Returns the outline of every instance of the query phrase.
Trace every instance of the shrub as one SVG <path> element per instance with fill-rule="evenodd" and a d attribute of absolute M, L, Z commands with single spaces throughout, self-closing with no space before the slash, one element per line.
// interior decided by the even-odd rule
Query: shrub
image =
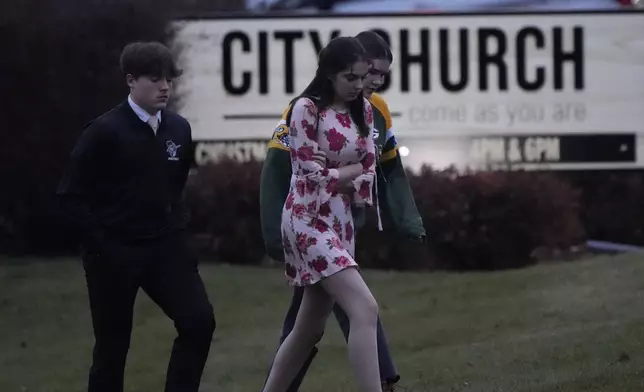
<path fill-rule="evenodd" d="M 411 185 L 427 231 L 427 246 L 415 246 L 390 232 L 378 232 L 374 214 L 369 214 L 366 227 L 358 231 L 356 255 L 360 264 L 367 267 L 406 269 L 436 268 L 461 270 L 513 268 L 528 265 L 534 261 L 533 252 L 538 248 L 564 249 L 577 244 L 584 239 L 584 231 L 579 219 L 578 192 L 552 174 L 525 172 L 494 172 L 458 174 L 454 170 L 436 171 L 426 167 L 418 175 L 409 174 Z M 188 201 L 193 212 L 192 231 L 207 239 L 199 252 L 214 259 L 242 263 L 251 263 L 259 261 L 264 253 L 259 220 L 259 177 L 261 166 L 260 162 L 238 163 L 228 159 L 198 169 L 190 182 Z"/>
<path fill-rule="evenodd" d="M 560 177 L 581 190 L 581 202 L 583 206 L 581 215 L 583 223 L 590 239 L 630 244 L 644 246 L 644 191 L 644 171 L 597 171 L 561 173 Z"/>
<path fill-rule="evenodd" d="M 578 192 L 552 174 L 528 172 L 486 172 L 458 174 L 454 169 L 436 171 L 424 166 L 418 175 L 408 174 L 417 205 L 427 231 L 427 249 L 409 252 L 410 243 L 395 244 L 395 236 L 384 245 L 382 237 L 371 228 L 363 231 L 359 247 L 363 258 L 370 258 L 369 263 L 397 268 L 433 268 L 463 270 L 486 270 L 526 266 L 535 261 L 533 253 L 537 248 L 566 249 L 583 241 L 584 231 L 579 218 Z M 375 249 L 371 248 L 375 242 L 381 244 Z M 401 247 L 407 254 L 400 253 Z"/>
<path fill-rule="evenodd" d="M 166 25 L 175 14 L 224 9 L 243 9 L 243 0 L 192 0 L 185 2 L 169 0 L 5 0 L 0 3 L 0 46 L 6 54 L 0 62 L 0 83 L 7 98 L 0 107 L 0 116 L 3 120 L 0 153 L 3 163 L 0 167 L 0 182 L 3 186 L 0 195 L 0 253 L 39 253 L 70 250 L 73 243 L 62 226 L 54 196 L 56 187 L 73 146 L 82 130 L 84 124 L 125 99 L 127 88 L 119 69 L 119 56 L 124 45 L 133 40 L 148 40 L 169 41 L 171 37 Z"/>
<path fill-rule="evenodd" d="M 191 212 L 190 230 L 195 237 L 194 247 L 198 254 L 203 258 L 243 264 L 258 263 L 265 255 L 259 216 L 259 188 L 261 168 L 261 162 L 255 161 L 240 163 L 228 158 L 197 168 L 189 178 L 186 190 L 186 202 Z"/>

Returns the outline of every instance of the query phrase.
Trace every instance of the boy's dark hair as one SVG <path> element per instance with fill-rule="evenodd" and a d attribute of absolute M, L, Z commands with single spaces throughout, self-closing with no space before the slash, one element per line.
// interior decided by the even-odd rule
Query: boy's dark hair
<path fill-rule="evenodd" d="M 373 31 L 368 30 L 362 32 L 354 37 L 362 44 L 368 54 L 374 59 L 383 59 L 393 63 L 393 57 L 392 53 L 388 44 L 383 37 L 379 34 Z"/>
<path fill-rule="evenodd" d="M 120 61 L 120 68 L 124 75 L 131 74 L 134 78 L 138 78 L 142 76 L 161 78 L 175 79 L 181 75 L 182 71 L 178 69 L 171 52 L 166 46 L 158 42 L 135 42 L 126 45 L 121 54 Z"/>

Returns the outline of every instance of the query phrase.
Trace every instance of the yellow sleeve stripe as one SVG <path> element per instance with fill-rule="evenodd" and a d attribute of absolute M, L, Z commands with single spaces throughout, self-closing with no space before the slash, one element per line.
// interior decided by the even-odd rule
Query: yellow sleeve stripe
<path fill-rule="evenodd" d="M 272 137 L 268 144 L 268 148 L 275 148 L 280 149 L 285 151 L 289 151 L 288 136 L 289 130 L 284 121 L 285 120 L 281 120 Z"/>
<path fill-rule="evenodd" d="M 290 151 L 289 148 L 286 147 L 280 143 L 274 140 L 270 140 L 268 144 L 268 149 L 274 148 L 286 151 Z"/>
<path fill-rule="evenodd" d="M 268 149 L 273 148 L 282 149 L 280 150 L 288 151 L 290 150 L 286 142 L 284 141 L 288 139 L 288 127 L 286 124 L 286 118 L 289 111 L 292 105 L 288 105 L 288 106 L 283 112 L 280 120 L 277 127 L 273 133 L 273 135 L 267 146 Z"/>
<path fill-rule="evenodd" d="M 392 119 L 390 111 L 387 104 L 382 97 L 375 93 L 374 92 L 369 100 L 374 107 L 382 114 L 385 119 L 386 124 L 386 128 L 389 129 L 392 127 Z"/>
<path fill-rule="evenodd" d="M 395 158 L 397 158 L 396 157 L 398 153 L 398 145 L 391 150 L 388 151 L 381 154 L 380 159 L 381 162 L 386 162 Z"/>

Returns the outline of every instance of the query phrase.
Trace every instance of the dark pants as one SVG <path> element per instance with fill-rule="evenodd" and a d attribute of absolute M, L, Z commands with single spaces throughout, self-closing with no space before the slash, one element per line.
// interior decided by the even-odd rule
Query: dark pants
<path fill-rule="evenodd" d="M 138 289 L 142 288 L 174 323 L 178 335 L 174 342 L 167 372 L 165 392 L 197 392 L 208 355 L 215 326 L 214 313 L 198 271 L 197 262 L 181 235 L 170 235 L 165 238 L 135 245 L 114 245 L 100 254 L 85 254 L 83 258 L 89 296 L 95 339 L 92 364 L 89 377 L 88 392 L 122 392 L 124 385 L 124 369 L 129 348 L 133 317 L 133 308 Z"/>
<path fill-rule="evenodd" d="M 400 380 L 392 360 L 388 345 L 380 319 L 378 317 L 377 334 L 379 364 L 381 380 L 385 383 L 394 384 Z M 304 287 L 295 287 L 291 303 L 284 321 L 280 345 L 286 338 L 294 328 L 295 321 L 301 304 L 304 292 Z M 288 392 L 296 392 L 298 391 L 311 364 L 318 351 L 317 347 L 313 347 L 312 351 L 287 391 Z M 348 340 L 350 325 L 348 317 L 341 307 L 336 304 L 333 309 L 335 315 L 346 340 Z"/>

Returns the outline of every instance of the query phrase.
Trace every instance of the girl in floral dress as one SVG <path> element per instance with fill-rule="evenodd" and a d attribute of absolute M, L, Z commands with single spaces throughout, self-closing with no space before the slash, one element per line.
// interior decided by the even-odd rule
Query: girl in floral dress
<path fill-rule="evenodd" d="M 369 70 L 368 57 L 360 43 L 353 37 L 341 37 L 333 40 L 320 53 L 317 73 L 302 95 L 295 99 L 288 120 L 290 133 L 292 174 L 290 192 L 283 209 L 282 220 L 286 275 L 290 284 L 305 287 L 304 298 L 293 329 L 279 349 L 264 388 L 264 392 L 285 392 L 324 330 L 326 321 L 336 301 L 349 316 L 351 326 L 348 342 L 349 358 L 362 392 L 381 392 L 376 336 L 378 308 L 376 301 L 358 271 L 354 256 L 355 242 L 351 203 L 373 205 L 375 199 L 372 194 L 375 171 L 375 151 L 372 132 L 373 119 L 371 105 L 362 95 L 363 81 Z"/>

